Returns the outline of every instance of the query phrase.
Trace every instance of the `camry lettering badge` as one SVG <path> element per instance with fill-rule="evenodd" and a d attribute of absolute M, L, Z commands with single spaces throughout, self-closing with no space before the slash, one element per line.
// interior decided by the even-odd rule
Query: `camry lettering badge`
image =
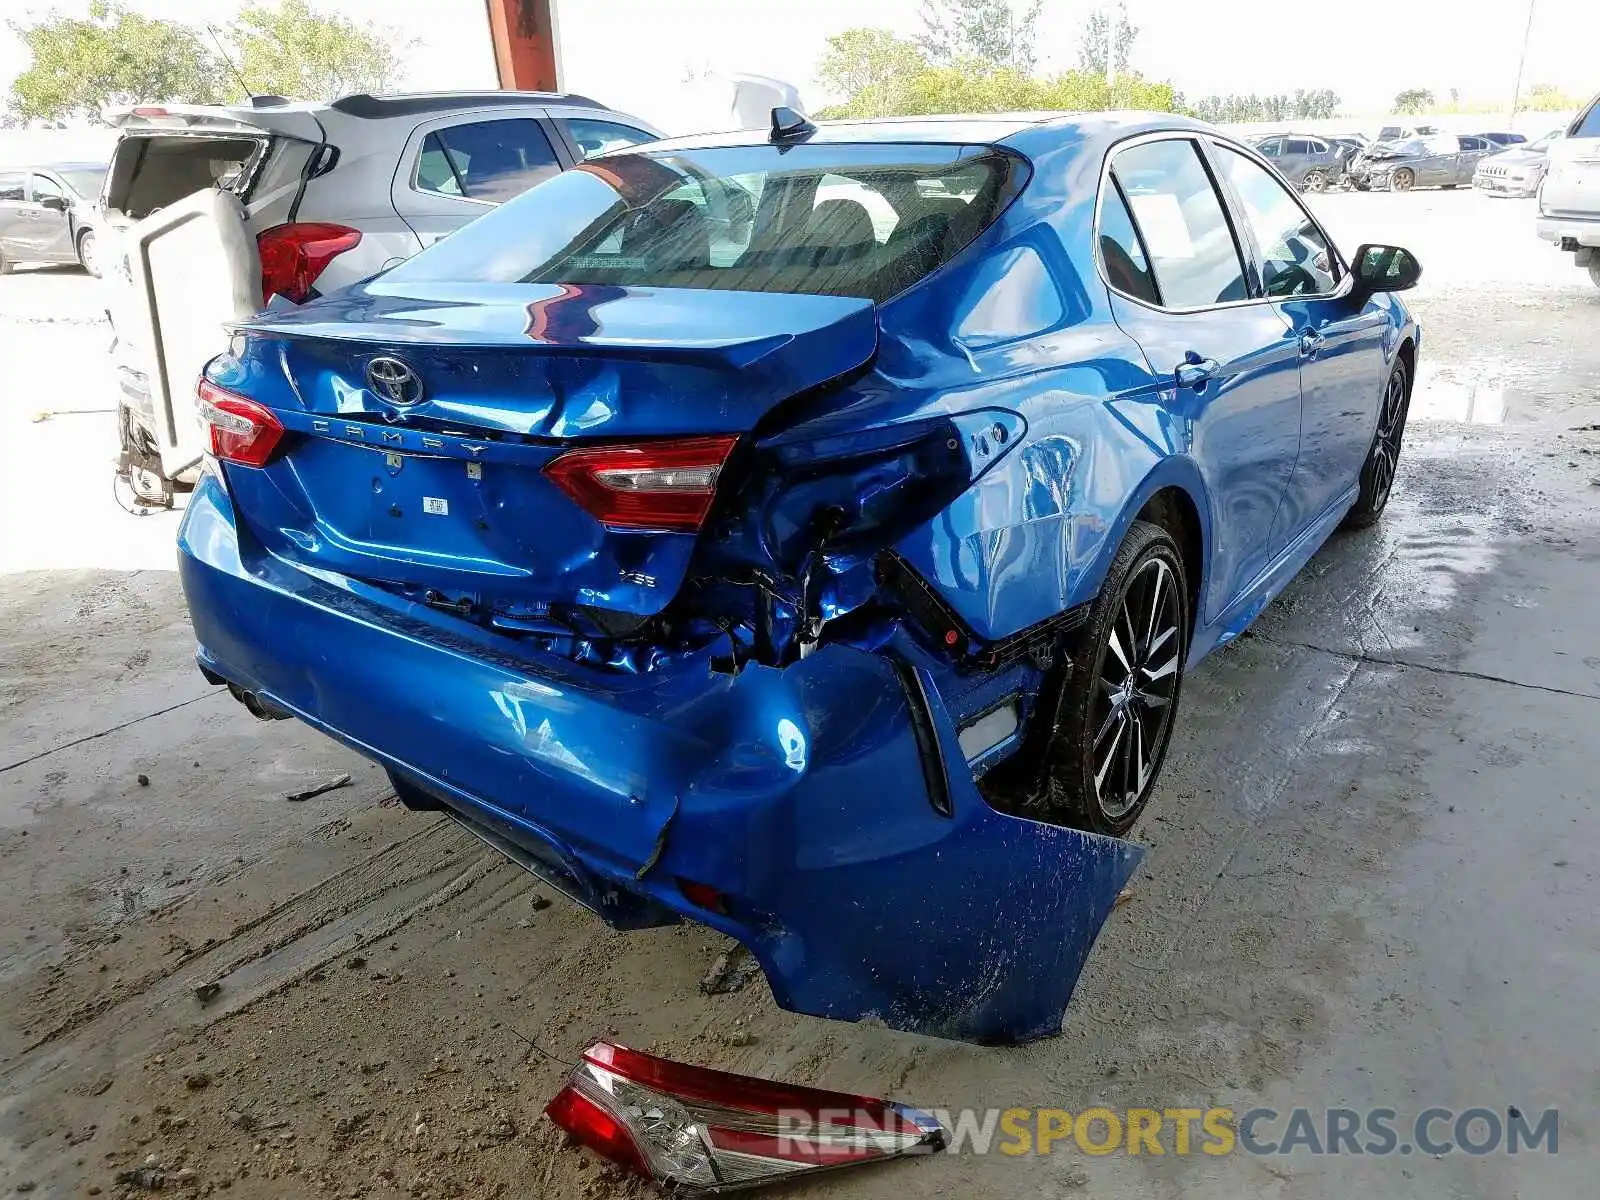
<path fill-rule="evenodd" d="M 366 377 L 369 385 L 380 398 L 399 406 L 412 406 L 423 400 L 424 392 L 422 379 L 411 366 L 398 358 L 379 356 L 368 362 L 366 369 Z"/>

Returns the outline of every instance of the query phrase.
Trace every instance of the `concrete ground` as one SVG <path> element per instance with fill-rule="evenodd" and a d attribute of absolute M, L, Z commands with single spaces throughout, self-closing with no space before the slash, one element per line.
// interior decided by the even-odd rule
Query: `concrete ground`
<path fill-rule="evenodd" d="M 260 724 L 198 676 L 172 560 L 173 515 L 133 518 L 113 506 L 107 458 L 116 450 L 93 282 L 68 272 L 27 271 L 0 281 L 0 334 L 8 386 L 0 402 L 0 470 L 10 502 L 0 541 L 0 1186 L 43 1196 L 136 1194 L 117 1174 L 149 1166 L 175 1188 L 234 1196 L 370 1195 L 603 1197 L 638 1191 L 586 1153 L 567 1148 L 540 1112 L 581 1047 L 603 1035 L 696 1063 L 896 1098 L 930 1108 L 1305 1108 L 1396 1109 L 1401 1134 L 1424 1108 L 1560 1111 L 1558 1154 L 1225 1155 L 1129 1155 L 953 1153 L 791 1187 L 805 1197 L 1099 1196 L 1172 1198 L 1563 1197 L 1591 1194 L 1599 1163 L 1600 821 L 1595 763 L 1600 695 L 1600 290 L 1532 235 L 1530 205 L 1458 193 L 1326 196 L 1316 202 L 1342 241 L 1395 240 L 1423 259 L 1424 366 L 1394 502 L 1375 530 L 1335 538 L 1246 638 L 1211 657 L 1188 682 L 1175 747 L 1139 836 L 1151 852 L 1096 948 L 1058 1039 L 990 1050 L 780 1012 L 762 984 L 708 999 L 697 984 L 727 942 L 699 927 L 617 935 L 438 820 L 398 809 L 379 770 L 294 723 Z M 343 773 L 353 784 L 298 804 L 284 794 Z M 1263 1141 L 1284 1136 L 1282 1118 L 1257 1128 Z"/>

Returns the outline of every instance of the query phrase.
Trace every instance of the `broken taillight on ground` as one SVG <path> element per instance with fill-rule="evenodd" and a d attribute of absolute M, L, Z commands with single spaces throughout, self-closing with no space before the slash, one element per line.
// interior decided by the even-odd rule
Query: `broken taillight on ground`
<path fill-rule="evenodd" d="M 626 1168 L 669 1187 L 692 1193 L 712 1193 L 776 1182 L 802 1173 L 936 1151 L 945 1147 L 945 1132 L 932 1116 L 885 1100 L 790 1085 L 677 1063 L 603 1041 L 590 1047 L 546 1111 L 553 1121 L 579 1141 Z"/>

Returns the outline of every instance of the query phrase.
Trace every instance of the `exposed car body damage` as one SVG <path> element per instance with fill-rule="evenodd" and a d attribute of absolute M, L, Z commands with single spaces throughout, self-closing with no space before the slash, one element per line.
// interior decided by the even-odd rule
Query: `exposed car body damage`
<path fill-rule="evenodd" d="M 468 282 L 432 278 L 434 251 L 352 290 L 247 322 L 205 383 L 272 436 L 259 455 L 216 463 L 199 485 L 182 525 L 181 568 L 206 671 L 267 709 L 290 712 L 385 764 L 408 805 L 447 808 L 512 857 L 624 929 L 692 917 L 749 945 L 785 1008 L 974 1041 L 1014 1042 L 1055 1032 L 1085 958 L 1142 852 L 1133 842 L 1034 820 L 1066 673 L 1119 547 L 1143 513 L 1168 512 L 1192 533 L 1192 629 L 1170 644 L 1192 663 L 1252 621 L 1350 508 L 1386 372 L 1418 339 L 1409 315 L 1387 295 L 1226 308 L 1216 386 L 1179 387 L 1165 353 L 1178 327 L 1109 291 L 1096 264 L 1097 196 L 1109 150 L 1152 129 L 1204 126 L 1111 115 L 1048 124 L 989 122 L 827 128 L 780 156 L 882 183 L 909 159 L 933 213 L 980 201 L 992 211 L 916 285 L 845 295 L 499 277 Z M 659 478 L 704 480 L 705 509 L 639 526 L 630 458 L 681 453 Z M 529 199 L 654 186 L 676 147 L 605 159 L 544 184 Z M 1329 332 L 1340 383 L 1303 403 L 1289 313 Z M 748 170 L 758 151 L 728 138 L 695 153 L 699 180 Z M 381 357 L 415 375 L 419 388 L 386 398 L 369 368 Z M 465 255 L 519 200 L 441 246 Z M 803 196 L 806 214 L 843 202 Z"/>
<path fill-rule="evenodd" d="M 604 705 L 552 672 L 491 651 L 492 636 L 462 627 L 446 634 L 429 609 L 379 615 L 357 594 L 278 566 L 233 528 L 222 486 L 208 475 L 195 494 L 183 570 L 208 671 L 246 684 L 262 701 L 292 712 L 397 770 L 409 801 L 457 806 L 531 851 L 523 863 L 621 928 L 668 923 L 684 912 L 743 941 L 759 958 L 780 1004 L 797 1011 L 976 1041 L 1014 1041 L 1053 1033 L 1096 934 L 1143 852 L 1136 844 L 1002 814 L 983 801 L 957 745 L 955 724 L 925 667 L 913 667 L 913 690 L 887 656 L 831 644 L 781 669 L 751 664 L 734 676 L 712 672 L 709 647 L 690 670 L 621 679 Z M 289 663 L 257 652 L 267 630 L 290 643 L 340 643 L 339 661 Z M 704 884 L 721 897 L 716 911 L 687 901 L 682 883 Z M 921 703 L 931 721 L 932 741 L 920 745 L 912 707 Z M 929 772 L 945 781 L 948 813 L 930 798 Z M 396 728 L 407 730 L 405 759 L 394 753 Z M 901 663 L 924 657 L 907 645 Z"/>

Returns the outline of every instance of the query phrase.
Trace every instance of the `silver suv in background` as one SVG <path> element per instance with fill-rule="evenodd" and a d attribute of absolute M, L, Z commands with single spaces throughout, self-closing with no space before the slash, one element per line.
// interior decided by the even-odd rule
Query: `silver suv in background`
<path fill-rule="evenodd" d="M 17 262 L 81 264 L 91 275 L 100 275 L 99 215 L 96 204 L 107 170 L 105 163 L 69 163 L 0 168 L 0 274 L 8 274 Z"/>
<path fill-rule="evenodd" d="M 1348 150 L 1334 140 L 1311 135 L 1288 134 L 1263 137 L 1255 143 L 1258 152 L 1270 161 L 1291 184 L 1304 192 L 1320 192 L 1341 182 L 1345 174 Z"/>
<path fill-rule="evenodd" d="M 345 97 L 325 104 L 261 97 L 237 106 L 138 106 L 113 115 L 122 128 L 101 198 L 116 245 L 107 260 L 108 310 L 117 337 L 113 352 L 122 393 L 119 411 L 123 447 L 119 469 L 139 504 L 166 505 L 197 476 L 203 444 L 193 391 L 203 365 L 226 346 L 225 326 L 257 311 L 277 296 L 294 303 L 376 274 L 531 186 L 606 150 L 655 140 L 660 133 L 647 123 L 575 95 L 487 92 Z"/>
<path fill-rule="evenodd" d="M 1586 268 L 1592 281 L 1600 287 L 1600 96 L 1596 96 L 1567 128 L 1566 136 L 1553 141 L 1548 152 L 1546 173 L 1538 192 L 1537 235 L 1574 255 L 1575 265 Z"/>

